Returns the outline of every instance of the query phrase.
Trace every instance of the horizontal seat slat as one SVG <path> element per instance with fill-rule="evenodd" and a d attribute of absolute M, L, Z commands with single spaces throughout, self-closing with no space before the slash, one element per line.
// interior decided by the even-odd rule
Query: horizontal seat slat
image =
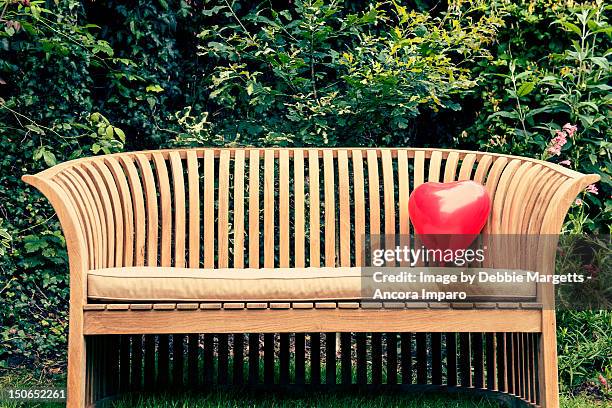
<path fill-rule="evenodd" d="M 339 309 L 246 309 L 244 304 L 224 304 L 224 309 L 202 310 L 153 310 L 148 312 L 124 309 L 90 310 L 84 314 L 85 323 L 84 328 L 86 335 L 103 334 L 162 334 L 185 333 L 235 333 L 348 332 L 541 332 L 541 311 L 526 309 L 503 310 L 499 309 L 433 309 L 429 308 L 405 310 L 401 309 Z"/>

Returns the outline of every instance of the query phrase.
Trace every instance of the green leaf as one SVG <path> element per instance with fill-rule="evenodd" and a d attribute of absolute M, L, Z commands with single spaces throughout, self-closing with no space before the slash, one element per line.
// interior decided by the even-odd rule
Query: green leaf
<path fill-rule="evenodd" d="M 125 134 L 120 128 L 114 127 L 114 131 L 118 138 L 124 143 L 125 143 L 126 137 L 125 139 Z"/>
<path fill-rule="evenodd" d="M 522 84 L 521 85 L 517 91 L 517 95 L 518 97 L 522 97 L 527 95 L 533 90 L 535 86 L 535 82 L 526 82 Z"/>
<path fill-rule="evenodd" d="M 157 84 L 151 84 L 146 87 L 146 92 L 150 92 L 159 93 L 164 91 L 164 88 Z"/>
<path fill-rule="evenodd" d="M 57 164 L 57 161 L 55 155 L 51 152 L 47 150 L 44 150 L 42 154 L 43 159 L 48 166 L 53 166 Z"/>

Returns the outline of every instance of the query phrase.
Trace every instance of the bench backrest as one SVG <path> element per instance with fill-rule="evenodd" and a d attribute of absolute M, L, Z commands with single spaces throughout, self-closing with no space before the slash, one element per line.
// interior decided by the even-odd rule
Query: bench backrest
<path fill-rule="evenodd" d="M 491 234 L 533 234 L 558 232 L 571 195 L 585 184 L 594 180 L 555 165 L 534 160 L 475 152 L 423 149 L 248 149 L 191 149 L 135 152 L 81 159 L 60 165 L 34 176 L 52 186 L 59 196 L 51 200 L 56 208 L 60 200 L 78 218 L 77 229 L 86 244 L 88 268 L 141 265 L 215 268 L 244 267 L 361 266 L 360 253 L 365 235 L 392 234 L 409 234 L 411 229 L 408 211 L 409 192 L 426 181 L 477 180 L 485 185 L 493 200 L 492 213 L 484 231 Z M 25 179 L 36 185 L 36 179 Z"/>

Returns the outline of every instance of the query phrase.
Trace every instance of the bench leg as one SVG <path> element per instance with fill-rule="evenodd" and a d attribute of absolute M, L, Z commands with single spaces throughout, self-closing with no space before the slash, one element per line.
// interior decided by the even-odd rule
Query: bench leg
<path fill-rule="evenodd" d="M 542 323 L 542 333 L 540 337 L 539 374 L 539 382 L 541 405 L 542 408 L 559 408 L 559 402 L 558 366 L 557 359 L 556 325 L 555 314 L 554 310 L 543 310 Z"/>
<path fill-rule="evenodd" d="M 67 408 L 80 408 L 86 406 L 85 392 L 86 376 L 86 351 L 85 338 L 83 334 L 83 318 L 82 311 L 75 316 L 72 312 L 70 316 L 68 347 L 68 367 L 67 390 Z"/>

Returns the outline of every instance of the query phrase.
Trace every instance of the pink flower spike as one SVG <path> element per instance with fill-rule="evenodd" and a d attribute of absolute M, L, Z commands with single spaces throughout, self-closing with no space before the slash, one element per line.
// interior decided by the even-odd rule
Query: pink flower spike
<path fill-rule="evenodd" d="M 582 200 L 578 198 L 578 199 L 575 200 L 575 204 L 579 206 L 580 206 L 584 203 L 583 202 Z"/>
<path fill-rule="evenodd" d="M 572 137 L 575 132 L 577 131 L 577 125 L 571 125 L 570 123 L 566 123 L 563 127 L 563 130 L 566 131 L 569 136 Z"/>
<path fill-rule="evenodd" d="M 593 184 L 591 184 L 587 186 L 585 190 L 586 192 L 591 193 L 597 195 L 598 195 L 598 188 Z"/>
<path fill-rule="evenodd" d="M 561 165 L 568 166 L 572 165 L 571 164 L 570 160 L 564 160 L 558 163 Z"/>

